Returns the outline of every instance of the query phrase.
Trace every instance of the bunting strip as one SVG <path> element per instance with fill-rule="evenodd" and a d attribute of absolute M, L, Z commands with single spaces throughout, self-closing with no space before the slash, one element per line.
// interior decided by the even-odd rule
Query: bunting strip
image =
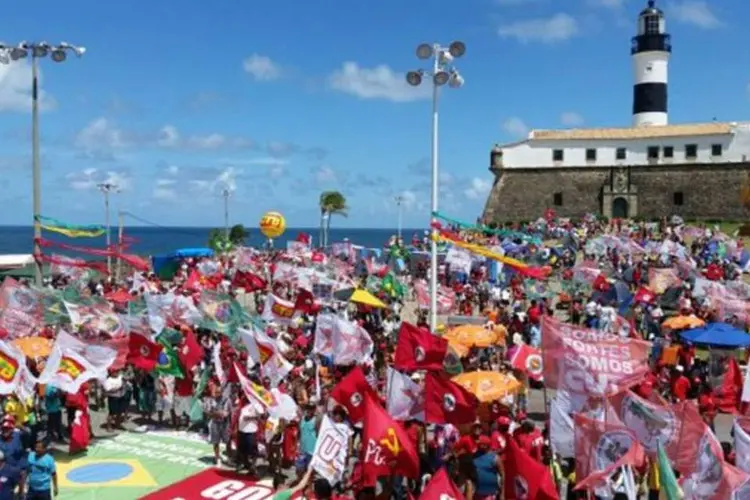
<path fill-rule="evenodd" d="M 74 245 L 53 241 L 41 238 L 37 240 L 41 247 L 47 248 L 54 247 L 80 253 L 102 257 L 117 257 L 117 252 L 113 247 L 105 248 L 85 247 L 87 246 Z"/>
<path fill-rule="evenodd" d="M 472 224 L 454 219 L 438 212 L 433 212 L 432 216 L 454 226 L 458 226 L 466 230 L 474 230 L 502 237 L 506 237 L 514 239 L 518 239 L 539 245 L 543 242 L 539 237 L 521 232 L 507 229 L 498 229 L 483 225 Z"/>
<path fill-rule="evenodd" d="M 539 279 L 546 278 L 549 273 L 545 269 L 537 267 L 532 267 L 521 261 L 505 256 L 479 245 L 466 242 L 450 237 L 446 234 L 438 231 L 433 231 L 433 237 L 436 241 L 449 243 L 455 246 L 466 250 L 470 252 L 505 264 L 524 275 L 532 278 Z"/>
<path fill-rule="evenodd" d="M 59 266 L 66 267 L 75 267 L 92 269 L 103 274 L 109 274 L 105 263 L 99 262 L 88 262 L 81 259 L 72 259 L 62 258 L 59 256 L 39 255 L 42 261 Z"/>
<path fill-rule="evenodd" d="M 88 237 L 97 237 L 102 235 L 106 232 L 106 228 L 101 225 L 75 225 L 66 223 L 53 218 L 42 216 L 37 216 L 36 221 L 40 223 L 41 227 L 46 230 L 62 234 L 71 238 Z"/>

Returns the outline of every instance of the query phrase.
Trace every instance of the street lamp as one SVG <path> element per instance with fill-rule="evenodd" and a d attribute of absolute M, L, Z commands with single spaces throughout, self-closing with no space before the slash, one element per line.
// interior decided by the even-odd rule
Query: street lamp
<path fill-rule="evenodd" d="M 110 252 L 111 239 L 110 222 L 110 206 L 109 201 L 111 192 L 119 193 L 118 185 L 108 182 L 97 184 L 98 189 L 104 194 L 105 210 L 106 240 L 107 251 Z M 108 252 L 107 259 L 107 270 L 111 278 L 111 256 Z"/>
<path fill-rule="evenodd" d="M 57 45 L 52 45 L 45 42 L 33 43 L 25 41 L 13 46 L 0 42 L 0 63 L 7 64 L 31 57 L 32 77 L 32 169 L 33 187 L 32 191 L 33 207 L 34 240 L 35 282 L 37 286 L 41 286 L 42 280 L 41 250 L 39 243 L 41 236 L 41 225 L 39 220 L 41 209 L 41 175 L 40 166 L 38 90 L 39 85 L 38 78 L 38 60 L 49 55 L 54 62 L 60 63 L 66 60 L 69 51 L 80 57 L 85 53 L 86 48 L 74 46 L 66 42 L 62 42 Z"/>
<path fill-rule="evenodd" d="M 438 99 L 440 87 L 447 84 L 452 88 L 460 88 L 465 81 L 453 64 L 454 60 L 463 56 L 466 50 L 465 43 L 458 41 L 453 41 L 448 47 L 444 47 L 439 44 L 421 44 L 417 47 L 416 54 L 420 60 L 433 59 L 432 71 L 421 69 L 407 72 L 406 81 L 413 86 L 419 86 L 425 77 L 430 77 L 433 86 L 432 101 L 432 150 L 431 157 L 432 161 L 431 174 L 431 222 L 435 221 L 435 214 L 438 210 Z M 432 237 L 431 244 L 430 291 L 430 327 L 434 333 L 437 328 L 437 302 L 438 272 L 437 241 Z"/>
<path fill-rule="evenodd" d="M 394 201 L 396 202 L 397 208 L 398 217 L 397 222 L 397 235 L 399 240 L 403 239 L 402 238 L 402 205 L 405 200 L 403 195 L 399 194 L 394 197 Z"/>
<path fill-rule="evenodd" d="M 229 199 L 231 195 L 231 190 L 228 188 L 223 188 L 222 195 L 224 199 L 224 215 L 225 237 L 226 241 L 229 241 L 230 230 L 229 227 Z"/>

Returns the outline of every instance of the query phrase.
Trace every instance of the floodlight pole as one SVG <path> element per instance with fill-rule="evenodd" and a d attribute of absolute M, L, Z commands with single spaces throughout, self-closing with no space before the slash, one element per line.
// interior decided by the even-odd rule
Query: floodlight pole
<path fill-rule="evenodd" d="M 431 177 L 431 212 L 430 217 L 432 234 L 430 252 L 430 328 L 433 333 L 437 332 L 438 320 L 437 308 L 438 282 L 438 263 L 436 217 L 439 205 L 439 112 L 438 108 L 439 100 L 439 87 L 448 84 L 452 87 L 457 88 L 463 84 L 463 79 L 451 63 L 454 58 L 461 57 L 465 51 L 465 45 L 461 42 L 452 42 L 449 47 L 443 47 L 439 44 L 422 44 L 417 49 L 417 54 L 420 59 L 427 59 L 431 58 L 433 63 L 431 73 L 420 70 L 407 72 L 407 81 L 410 85 L 417 86 L 422 82 L 422 76 L 428 73 L 433 87 L 432 98 Z"/>
<path fill-rule="evenodd" d="M 397 212 L 398 216 L 397 221 L 397 236 L 400 241 L 402 238 L 402 204 L 404 200 L 404 196 L 400 194 L 394 198 L 397 205 Z"/>
<path fill-rule="evenodd" d="M 33 222 L 33 252 L 35 267 L 35 285 L 42 286 L 42 256 L 40 242 L 42 234 L 40 221 L 41 213 L 41 176 L 40 153 L 39 120 L 39 96 L 38 59 L 45 57 L 50 54 L 54 62 L 62 62 L 66 60 L 67 52 L 74 52 L 79 58 L 85 53 L 85 48 L 71 45 L 66 42 L 62 42 L 57 45 L 51 45 L 45 42 L 31 43 L 24 41 L 14 46 L 10 46 L 4 43 L 0 43 L 0 63 L 5 64 L 18 61 L 30 56 L 32 73 L 31 84 L 32 101 L 31 105 L 32 135 L 32 200 Z"/>

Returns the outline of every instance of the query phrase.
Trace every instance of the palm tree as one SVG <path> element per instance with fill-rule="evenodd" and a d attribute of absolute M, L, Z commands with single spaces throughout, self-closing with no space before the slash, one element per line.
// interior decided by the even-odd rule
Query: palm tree
<path fill-rule="evenodd" d="M 320 195 L 319 206 L 321 212 L 320 239 L 322 248 L 328 246 L 328 237 L 330 229 L 331 219 L 332 215 L 340 215 L 346 217 L 349 209 L 344 195 L 337 191 L 325 191 Z"/>

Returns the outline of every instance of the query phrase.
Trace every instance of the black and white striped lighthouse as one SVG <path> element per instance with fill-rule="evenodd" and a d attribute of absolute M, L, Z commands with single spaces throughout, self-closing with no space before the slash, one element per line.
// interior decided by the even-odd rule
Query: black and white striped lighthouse
<path fill-rule="evenodd" d="M 655 1 L 649 0 L 647 6 L 639 15 L 637 35 L 632 38 L 631 54 L 633 61 L 634 77 L 633 100 L 633 126 L 656 126 L 668 124 L 667 104 L 668 98 L 668 63 L 671 52 L 671 44 L 670 35 L 666 33 L 666 27 L 664 13 L 655 6 Z"/>

